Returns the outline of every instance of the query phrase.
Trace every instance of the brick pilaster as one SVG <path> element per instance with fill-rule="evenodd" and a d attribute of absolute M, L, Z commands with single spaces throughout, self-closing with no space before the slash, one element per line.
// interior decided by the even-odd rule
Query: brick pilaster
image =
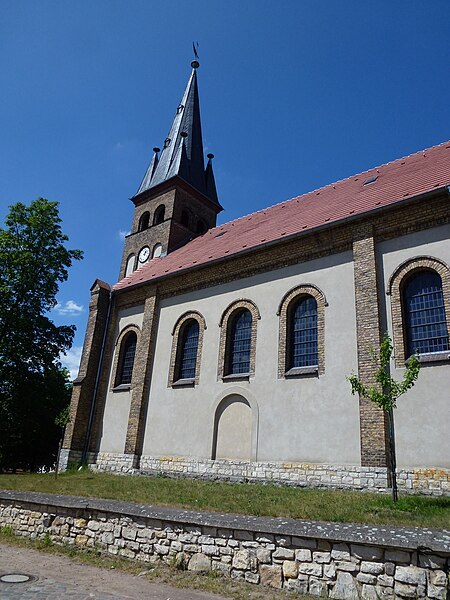
<path fill-rule="evenodd" d="M 86 440 L 87 431 L 97 375 L 98 364 L 100 359 L 110 300 L 110 289 L 108 285 L 97 281 L 91 289 L 91 295 L 88 320 L 78 376 L 73 383 L 73 389 L 70 410 L 70 421 L 66 428 L 63 446 L 65 450 L 82 451 Z"/>
<path fill-rule="evenodd" d="M 353 249 L 356 313 L 357 339 L 358 377 L 366 384 L 374 384 L 375 367 L 372 352 L 378 353 L 380 346 L 380 327 L 375 247 L 372 225 L 364 225 L 355 230 L 354 234 Z M 382 410 L 371 401 L 360 398 L 359 402 L 360 420 L 360 426 L 361 462 L 362 466 L 386 466 L 387 457 L 385 416 Z"/>
<path fill-rule="evenodd" d="M 153 361 L 153 353 L 158 321 L 158 299 L 155 292 L 145 300 L 142 330 L 137 346 L 131 387 L 132 395 L 124 453 L 138 457 L 142 452 L 148 401 L 149 386 Z"/>

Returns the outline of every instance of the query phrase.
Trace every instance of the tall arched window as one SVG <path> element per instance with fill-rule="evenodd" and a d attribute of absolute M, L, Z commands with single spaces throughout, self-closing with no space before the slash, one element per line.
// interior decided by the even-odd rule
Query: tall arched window
<path fill-rule="evenodd" d="M 163 222 L 165 217 L 165 206 L 163 205 L 159 205 L 154 214 L 153 225 L 157 225 Z"/>
<path fill-rule="evenodd" d="M 137 342 L 137 337 L 135 332 L 131 331 L 123 338 L 120 349 L 118 366 L 115 386 L 122 385 L 131 384 L 134 361 Z"/>
<path fill-rule="evenodd" d="M 411 275 L 406 281 L 403 288 L 403 303 L 405 318 L 405 335 L 407 352 L 408 356 L 415 353 L 425 354 L 449 350 L 449 339 L 445 314 L 444 300 L 441 277 L 435 271 L 427 270 L 422 270 Z"/>
<path fill-rule="evenodd" d="M 310 296 L 303 296 L 294 302 L 290 308 L 288 319 L 289 350 L 288 365 L 288 369 L 312 366 L 318 366 L 318 352 L 317 303 L 314 297 Z"/>
<path fill-rule="evenodd" d="M 226 358 L 226 375 L 250 373 L 250 358 L 252 331 L 252 315 L 248 309 L 244 309 L 236 312 L 236 314 L 230 319 L 228 335 L 228 355 Z"/>
<path fill-rule="evenodd" d="M 139 220 L 138 231 L 139 232 L 146 230 L 149 226 L 150 213 L 146 210 L 141 216 Z"/>
<path fill-rule="evenodd" d="M 195 379 L 196 371 L 197 357 L 199 337 L 199 325 L 196 319 L 191 319 L 186 322 L 181 332 L 179 339 L 179 343 L 177 361 L 177 374 L 176 379 L 180 380 L 191 379 Z"/>

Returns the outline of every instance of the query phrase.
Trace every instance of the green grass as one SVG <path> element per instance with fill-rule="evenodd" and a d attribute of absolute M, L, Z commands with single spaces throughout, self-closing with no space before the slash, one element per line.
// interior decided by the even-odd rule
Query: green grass
<path fill-rule="evenodd" d="M 221 512 L 237 513 L 262 516 L 290 517 L 299 519 L 391 525 L 390 524 L 425 527 L 450 528 L 450 497 L 402 496 L 395 506 L 389 495 L 342 491 L 331 491 L 282 487 L 274 485 L 208 482 L 185 479 L 171 479 L 163 477 L 130 477 L 93 473 L 87 470 L 76 472 L 65 472 L 56 479 L 53 474 L 0 475 L 0 489 L 23 490 L 112 499 L 148 504 Z"/>

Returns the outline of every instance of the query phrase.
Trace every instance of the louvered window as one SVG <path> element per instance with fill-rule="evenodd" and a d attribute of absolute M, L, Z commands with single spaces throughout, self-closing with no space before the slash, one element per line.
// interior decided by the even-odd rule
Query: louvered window
<path fill-rule="evenodd" d="M 304 296 L 296 302 L 292 308 L 290 323 L 290 353 L 289 368 L 297 368 L 318 365 L 318 343 L 317 320 L 317 301 L 311 296 Z"/>
<path fill-rule="evenodd" d="M 445 313 L 442 281 L 439 275 L 433 271 L 421 271 L 408 279 L 403 290 L 403 296 L 405 315 L 407 350 L 408 356 L 415 353 L 424 354 L 449 350 L 449 339 Z"/>
<path fill-rule="evenodd" d="M 230 337 L 229 342 L 229 350 L 227 374 L 240 374 L 249 373 L 250 369 L 250 357 L 252 329 L 252 317 L 249 310 L 245 309 L 236 314 L 231 320 L 229 332 Z"/>
<path fill-rule="evenodd" d="M 199 323 L 195 320 L 190 320 L 184 326 L 181 337 L 181 344 L 179 350 L 179 360 L 178 379 L 194 379 L 195 377 L 199 336 Z"/>

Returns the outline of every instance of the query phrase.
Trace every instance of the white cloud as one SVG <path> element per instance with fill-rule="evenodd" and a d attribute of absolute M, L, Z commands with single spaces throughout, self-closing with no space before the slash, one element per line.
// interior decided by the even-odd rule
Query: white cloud
<path fill-rule="evenodd" d="M 119 240 L 123 242 L 124 241 L 126 236 L 129 235 L 130 232 L 129 231 L 119 230 L 118 234 Z"/>
<path fill-rule="evenodd" d="M 83 305 L 77 304 L 74 300 L 69 300 L 62 304 L 58 302 L 54 308 L 54 309 L 59 315 L 63 316 L 67 315 L 76 316 L 80 315 L 84 309 Z"/>
<path fill-rule="evenodd" d="M 62 365 L 68 369 L 70 373 L 70 379 L 72 380 L 76 378 L 78 374 L 79 365 L 81 360 L 82 346 L 73 346 L 65 355 L 61 353 L 60 358 Z"/>

